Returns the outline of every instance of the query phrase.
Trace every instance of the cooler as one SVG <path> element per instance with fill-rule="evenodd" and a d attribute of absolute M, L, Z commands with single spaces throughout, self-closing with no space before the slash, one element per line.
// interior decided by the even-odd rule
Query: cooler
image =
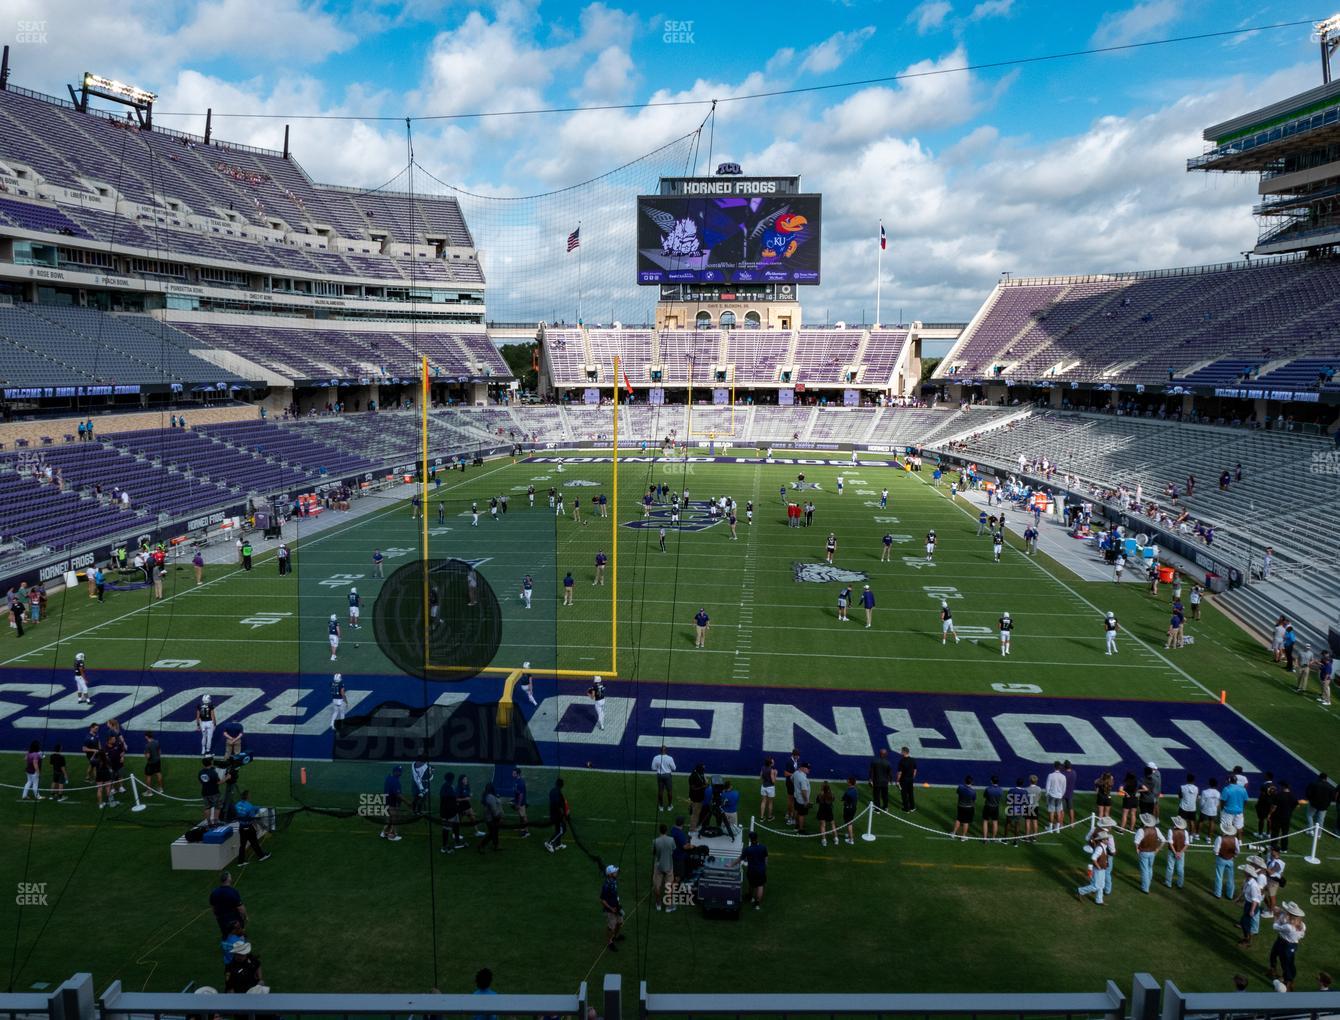
<path fill-rule="evenodd" d="M 1176 571 L 1170 566 L 1160 566 L 1158 569 L 1158 578 L 1159 582 L 1167 584 L 1172 583 Z"/>

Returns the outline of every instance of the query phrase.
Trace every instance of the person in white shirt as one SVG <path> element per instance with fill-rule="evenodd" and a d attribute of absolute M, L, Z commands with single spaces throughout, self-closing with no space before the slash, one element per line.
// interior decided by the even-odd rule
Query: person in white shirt
<path fill-rule="evenodd" d="M 1259 930 L 1265 884 L 1265 878 L 1257 867 L 1248 863 L 1243 869 L 1244 874 L 1243 895 L 1243 912 L 1238 924 L 1244 936 L 1237 944 L 1244 948 L 1250 947 L 1254 936 Z"/>
<path fill-rule="evenodd" d="M 1179 798 L 1178 813 L 1188 826 L 1192 825 L 1196 820 L 1199 790 L 1194 781 L 1194 775 L 1188 772 L 1184 783 L 1179 789 Z"/>
<path fill-rule="evenodd" d="M 1047 798 L 1049 818 L 1048 831 L 1059 831 L 1064 817 L 1064 813 L 1066 789 L 1066 779 L 1060 761 L 1054 763 L 1054 768 L 1045 781 L 1044 787 Z"/>
<path fill-rule="evenodd" d="M 1276 908 L 1278 891 L 1282 883 L 1286 864 L 1281 855 L 1280 847 L 1276 844 L 1272 844 L 1269 851 L 1269 858 L 1265 863 L 1263 875 L 1266 881 L 1265 894 L 1265 904 L 1263 910 L 1263 916 L 1272 917 Z"/>
<path fill-rule="evenodd" d="M 1290 901 L 1282 904 L 1280 910 L 1274 920 L 1273 927 L 1277 935 L 1276 941 L 1272 947 L 1269 960 L 1272 970 L 1279 962 L 1284 985 L 1290 991 L 1296 976 L 1296 952 L 1299 944 L 1306 934 L 1305 913 L 1296 903 Z"/>
<path fill-rule="evenodd" d="M 1208 781 L 1208 785 L 1200 791 L 1198 799 L 1199 816 L 1194 828 L 1192 839 L 1196 841 L 1203 836 L 1207 841 L 1214 836 L 1220 809 L 1221 796 L 1215 778 L 1211 777 Z"/>
<path fill-rule="evenodd" d="M 656 778 L 657 786 L 657 801 L 658 811 L 673 811 L 673 775 L 676 769 L 676 764 L 673 758 L 666 752 L 666 747 L 662 745 L 658 754 L 652 758 L 651 769 Z"/>

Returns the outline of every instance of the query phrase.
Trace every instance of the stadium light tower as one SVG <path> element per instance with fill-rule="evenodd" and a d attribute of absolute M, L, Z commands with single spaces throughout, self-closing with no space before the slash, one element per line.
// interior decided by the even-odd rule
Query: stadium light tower
<path fill-rule="evenodd" d="M 1340 47 L 1340 13 L 1314 25 L 1314 37 L 1319 41 L 1321 53 L 1324 84 L 1330 84 L 1332 80 L 1331 65 L 1331 57 Z"/>

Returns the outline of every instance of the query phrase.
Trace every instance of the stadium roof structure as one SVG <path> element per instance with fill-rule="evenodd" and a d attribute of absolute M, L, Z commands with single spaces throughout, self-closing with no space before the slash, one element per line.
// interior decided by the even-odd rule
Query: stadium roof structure
<path fill-rule="evenodd" d="M 1302 144 L 1317 146 L 1340 143 L 1340 81 L 1329 83 L 1206 128 L 1202 136 L 1214 146 L 1199 156 L 1188 159 L 1188 170 L 1261 171 L 1270 169 L 1275 161 Z"/>

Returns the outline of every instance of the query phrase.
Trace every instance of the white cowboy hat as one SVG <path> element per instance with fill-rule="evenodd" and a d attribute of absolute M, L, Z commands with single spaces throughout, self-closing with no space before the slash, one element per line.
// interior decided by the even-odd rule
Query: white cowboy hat
<path fill-rule="evenodd" d="M 1237 832 L 1237 827 L 1230 823 L 1228 823 L 1221 826 L 1221 835 L 1226 836 L 1236 836 Z"/>
<path fill-rule="evenodd" d="M 1187 825 L 1185 819 L 1180 816 L 1175 816 L 1172 823 L 1174 828 L 1181 830 L 1186 829 Z"/>
<path fill-rule="evenodd" d="M 1138 819 L 1141 825 L 1146 826 L 1153 826 L 1157 824 L 1157 822 L 1153 815 L 1146 813 L 1140 814 Z"/>
<path fill-rule="evenodd" d="M 1299 905 L 1292 901 L 1287 901 L 1280 905 L 1284 911 L 1292 916 L 1301 918 L 1305 916 L 1305 913 Z"/>

